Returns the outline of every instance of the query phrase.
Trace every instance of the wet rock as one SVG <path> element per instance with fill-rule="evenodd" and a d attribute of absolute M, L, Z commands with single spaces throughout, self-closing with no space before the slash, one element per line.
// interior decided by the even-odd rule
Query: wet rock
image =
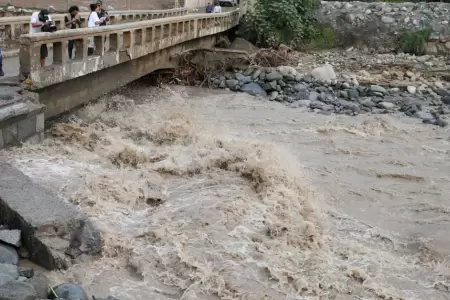
<path fill-rule="evenodd" d="M 50 280 L 44 274 L 40 272 L 36 272 L 33 277 L 25 281 L 29 284 L 33 286 L 34 290 L 35 290 L 37 299 L 46 299 L 48 296 L 48 291 L 50 284 Z"/>
<path fill-rule="evenodd" d="M 19 275 L 20 276 L 28 278 L 32 278 L 34 275 L 34 269 L 32 268 L 27 268 L 21 267 L 18 269 Z"/>
<path fill-rule="evenodd" d="M 442 88 L 438 88 L 434 89 L 434 92 L 439 95 L 443 97 L 445 96 L 449 96 L 450 94 L 448 91 Z"/>
<path fill-rule="evenodd" d="M 360 110 L 361 110 L 359 105 L 353 102 L 348 101 L 344 100 L 339 100 L 339 102 L 344 109 L 349 110 L 353 112 L 360 112 Z"/>
<path fill-rule="evenodd" d="M 245 76 L 239 73 L 238 72 L 235 76 L 236 80 L 240 81 L 239 82 L 239 85 L 241 85 L 252 82 L 252 78 L 249 76 Z"/>
<path fill-rule="evenodd" d="M 423 120 L 427 120 L 427 122 L 435 119 L 433 115 L 429 112 L 423 111 L 419 111 L 414 114 L 415 117 Z"/>
<path fill-rule="evenodd" d="M 19 230 L 0 230 L 0 241 L 4 242 L 4 243 L 12 245 L 16 247 L 20 247 L 21 245 L 21 231 Z"/>
<path fill-rule="evenodd" d="M 445 96 L 441 98 L 441 100 L 444 104 L 449 105 L 450 105 L 450 95 L 446 96 Z"/>
<path fill-rule="evenodd" d="M 19 278 L 19 273 L 18 269 L 16 265 L 6 264 L 0 264 L 0 286 L 1 286 L 11 281 L 16 280 Z"/>
<path fill-rule="evenodd" d="M 387 94 L 387 93 L 386 89 L 378 85 L 371 85 L 369 89 L 370 92 L 375 93 Z"/>
<path fill-rule="evenodd" d="M 256 69 L 252 75 L 251 76 L 253 80 L 255 80 L 259 78 L 261 74 L 261 69 Z"/>
<path fill-rule="evenodd" d="M 269 99 L 269 100 L 274 101 L 276 98 L 277 100 L 277 98 L 279 94 L 277 91 L 274 91 L 270 94 Z"/>
<path fill-rule="evenodd" d="M 0 300 L 32 300 L 39 299 L 35 289 L 30 283 L 15 280 L 7 283 L 1 286 L 0 287 Z"/>
<path fill-rule="evenodd" d="M 444 120 L 440 119 L 437 120 L 435 125 L 442 127 L 444 127 L 448 126 L 448 122 Z"/>
<path fill-rule="evenodd" d="M 320 94 L 316 92 L 312 91 L 314 92 L 310 92 L 309 99 L 311 101 L 316 101 L 320 98 Z"/>
<path fill-rule="evenodd" d="M 262 88 L 266 91 L 272 91 L 277 89 L 277 85 L 276 81 L 270 81 L 272 82 L 267 82 L 262 85 Z"/>
<path fill-rule="evenodd" d="M 413 94 L 415 94 L 417 89 L 416 87 L 412 86 L 408 86 L 407 89 L 408 93 Z"/>
<path fill-rule="evenodd" d="M 363 104 L 363 106 L 371 108 L 376 106 L 376 105 L 371 99 L 367 98 L 366 99 L 362 99 L 359 101 L 362 106 Z"/>
<path fill-rule="evenodd" d="M 80 254 L 96 255 L 100 255 L 102 247 L 101 244 L 101 237 L 100 233 L 89 220 L 80 220 L 78 228 L 72 232 L 72 235 L 69 247 L 64 253 L 76 259 Z"/>
<path fill-rule="evenodd" d="M 337 78 L 334 70 L 332 66 L 328 64 L 325 64 L 325 65 L 318 67 L 312 70 L 311 75 L 318 80 L 323 82 L 329 80 L 334 80 Z"/>
<path fill-rule="evenodd" d="M 277 72 L 272 72 L 268 74 L 267 74 L 265 79 L 267 80 L 265 81 L 275 81 L 282 80 L 283 76 Z"/>
<path fill-rule="evenodd" d="M 57 286 L 53 287 L 53 289 L 57 296 L 66 300 L 89 300 L 89 299 L 85 291 L 79 286 L 75 284 L 65 283 Z"/>
<path fill-rule="evenodd" d="M 319 109 L 321 110 L 326 104 L 320 101 L 311 101 L 310 106 L 313 109 Z"/>
<path fill-rule="evenodd" d="M 294 108 L 305 107 L 309 107 L 311 103 L 311 101 L 309 100 L 299 100 L 297 101 L 296 101 L 291 104 L 290 103 L 290 107 Z"/>
<path fill-rule="evenodd" d="M 2 244 L 0 244 L 0 263 L 17 265 L 19 260 L 18 253 L 17 255 L 16 249 L 11 246 Z"/>
<path fill-rule="evenodd" d="M 225 81 L 227 87 L 232 90 L 235 90 L 237 85 L 239 84 L 239 81 L 234 79 L 230 79 Z"/>
<path fill-rule="evenodd" d="M 358 99 L 359 95 L 359 94 L 358 90 L 354 89 L 352 89 L 347 91 L 348 97 L 350 100 L 354 100 Z"/>
<path fill-rule="evenodd" d="M 240 91 L 247 93 L 254 96 L 261 96 L 266 97 L 267 95 L 266 91 L 258 84 L 253 82 L 246 84 L 244 84 L 240 89 Z"/>
<path fill-rule="evenodd" d="M 388 102 L 384 102 L 384 101 L 379 103 L 378 102 L 377 107 L 390 110 L 391 109 L 393 109 L 397 107 L 394 103 Z"/>

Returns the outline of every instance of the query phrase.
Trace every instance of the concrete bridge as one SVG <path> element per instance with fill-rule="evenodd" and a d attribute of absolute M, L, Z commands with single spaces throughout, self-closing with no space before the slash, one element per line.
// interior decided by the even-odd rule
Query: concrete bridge
<path fill-rule="evenodd" d="M 20 37 L 20 71 L 21 85 L 16 87 L 13 81 L 8 88 L 16 94 L 3 99 L 0 92 L 0 148 L 31 137 L 37 141 L 43 138 L 44 120 L 58 115 L 116 89 L 158 69 L 175 67 L 178 63 L 178 55 L 184 51 L 195 49 L 213 48 L 222 35 L 227 35 L 229 30 L 238 25 L 240 18 L 245 11 L 245 1 L 240 8 L 220 14 L 184 14 L 185 10 L 176 11 L 176 16 L 91 28 L 84 28 L 73 30 L 63 30 L 52 33 L 25 34 Z M 51 64 L 44 67 L 40 67 L 40 47 L 43 43 L 53 47 Z M 75 59 L 68 59 L 68 40 L 75 40 Z M 94 40 L 95 48 L 94 56 L 87 56 L 87 50 L 90 38 Z M 126 18 L 136 20 L 137 14 L 128 13 Z M 160 17 L 159 11 L 156 16 Z"/>

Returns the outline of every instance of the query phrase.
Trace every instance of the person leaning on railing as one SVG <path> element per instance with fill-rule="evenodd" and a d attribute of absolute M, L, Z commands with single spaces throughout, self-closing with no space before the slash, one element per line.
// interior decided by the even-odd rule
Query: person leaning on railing
<path fill-rule="evenodd" d="M 104 26 L 108 24 L 106 23 L 109 22 L 109 17 L 108 12 L 103 9 L 102 0 L 97 0 L 97 2 L 96 3 L 99 8 L 99 11 L 97 12 L 99 19 L 103 18 L 104 16 L 104 21 L 100 23 L 100 26 Z"/>
<path fill-rule="evenodd" d="M 88 27 L 90 28 L 99 27 L 101 23 L 105 21 L 106 17 L 99 18 L 98 13 L 100 11 L 100 7 L 96 4 L 90 4 L 91 12 L 88 19 Z M 94 37 L 90 37 L 89 39 L 88 52 L 88 56 L 93 55 L 95 46 L 94 41 Z"/>
<path fill-rule="evenodd" d="M 42 32 L 42 26 L 46 24 L 51 24 L 52 20 L 51 19 L 49 10 L 44 9 L 38 12 L 34 12 L 31 17 L 30 35 L 31 34 L 38 33 Z M 47 55 L 48 57 L 48 52 L 47 45 L 43 44 L 40 49 L 40 59 L 41 67 L 45 66 L 45 62 Z"/>
<path fill-rule="evenodd" d="M 78 6 L 72 6 L 69 8 L 69 12 L 65 17 L 65 25 L 66 29 L 76 29 L 81 27 L 81 19 L 79 14 L 79 10 Z M 69 40 L 68 45 L 68 50 L 69 58 L 72 59 L 72 55 L 74 46 L 74 40 Z"/>

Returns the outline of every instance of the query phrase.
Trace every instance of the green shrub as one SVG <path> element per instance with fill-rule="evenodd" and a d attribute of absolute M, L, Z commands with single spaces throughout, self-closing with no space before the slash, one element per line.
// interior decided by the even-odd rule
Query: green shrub
<path fill-rule="evenodd" d="M 430 28 L 421 30 L 405 32 L 402 36 L 400 40 L 400 48 L 403 52 L 417 55 L 421 55 L 425 54 L 426 44 L 432 31 Z"/>
<path fill-rule="evenodd" d="M 248 25 L 251 31 L 255 33 L 257 45 L 276 47 L 282 43 L 292 45 L 297 45 L 305 40 L 309 40 L 316 36 L 318 30 L 315 26 L 314 15 L 315 10 L 320 6 L 320 0 L 281 0 L 277 1 L 271 0 L 256 0 L 248 15 Z"/>
<path fill-rule="evenodd" d="M 333 28 L 329 25 L 320 24 L 315 26 L 318 28 L 317 31 L 316 35 L 311 41 L 311 47 L 317 49 L 329 49 L 334 47 L 336 42 L 336 34 Z"/>

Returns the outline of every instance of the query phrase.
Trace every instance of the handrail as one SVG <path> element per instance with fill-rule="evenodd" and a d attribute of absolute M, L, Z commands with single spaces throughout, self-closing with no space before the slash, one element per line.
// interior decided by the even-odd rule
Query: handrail
<path fill-rule="evenodd" d="M 229 12 L 212 14 L 201 14 L 189 15 L 99 27 L 57 31 L 53 33 L 45 33 L 27 34 L 21 36 L 20 61 L 20 73 L 31 80 L 30 89 L 38 89 L 95 72 L 131 60 L 148 55 L 154 52 L 191 40 L 222 32 L 238 25 L 240 11 L 237 9 Z M 40 48 L 41 44 L 53 44 L 53 64 L 44 68 L 40 67 Z M 67 47 L 69 40 L 75 40 L 75 58 L 69 61 Z M 90 39 L 92 39 L 95 45 L 94 55 L 88 56 L 87 52 Z"/>
<path fill-rule="evenodd" d="M 110 20 L 110 24 L 116 24 L 128 22 L 132 22 L 138 20 L 156 19 L 165 17 L 187 15 L 188 9 L 184 8 L 177 8 L 179 9 L 157 10 L 147 10 L 125 11 L 113 11 L 109 12 Z M 6 33 L 5 40 L 13 40 L 19 37 L 21 34 L 29 32 L 30 20 L 30 16 L 19 16 L 17 17 L 6 17 L 0 18 L 0 26 L 5 26 Z M 52 14 L 51 16 L 59 30 L 65 29 L 64 19 L 67 14 Z M 81 12 L 80 16 L 83 23 L 83 27 L 87 27 L 87 23 L 89 14 L 88 12 Z"/>

